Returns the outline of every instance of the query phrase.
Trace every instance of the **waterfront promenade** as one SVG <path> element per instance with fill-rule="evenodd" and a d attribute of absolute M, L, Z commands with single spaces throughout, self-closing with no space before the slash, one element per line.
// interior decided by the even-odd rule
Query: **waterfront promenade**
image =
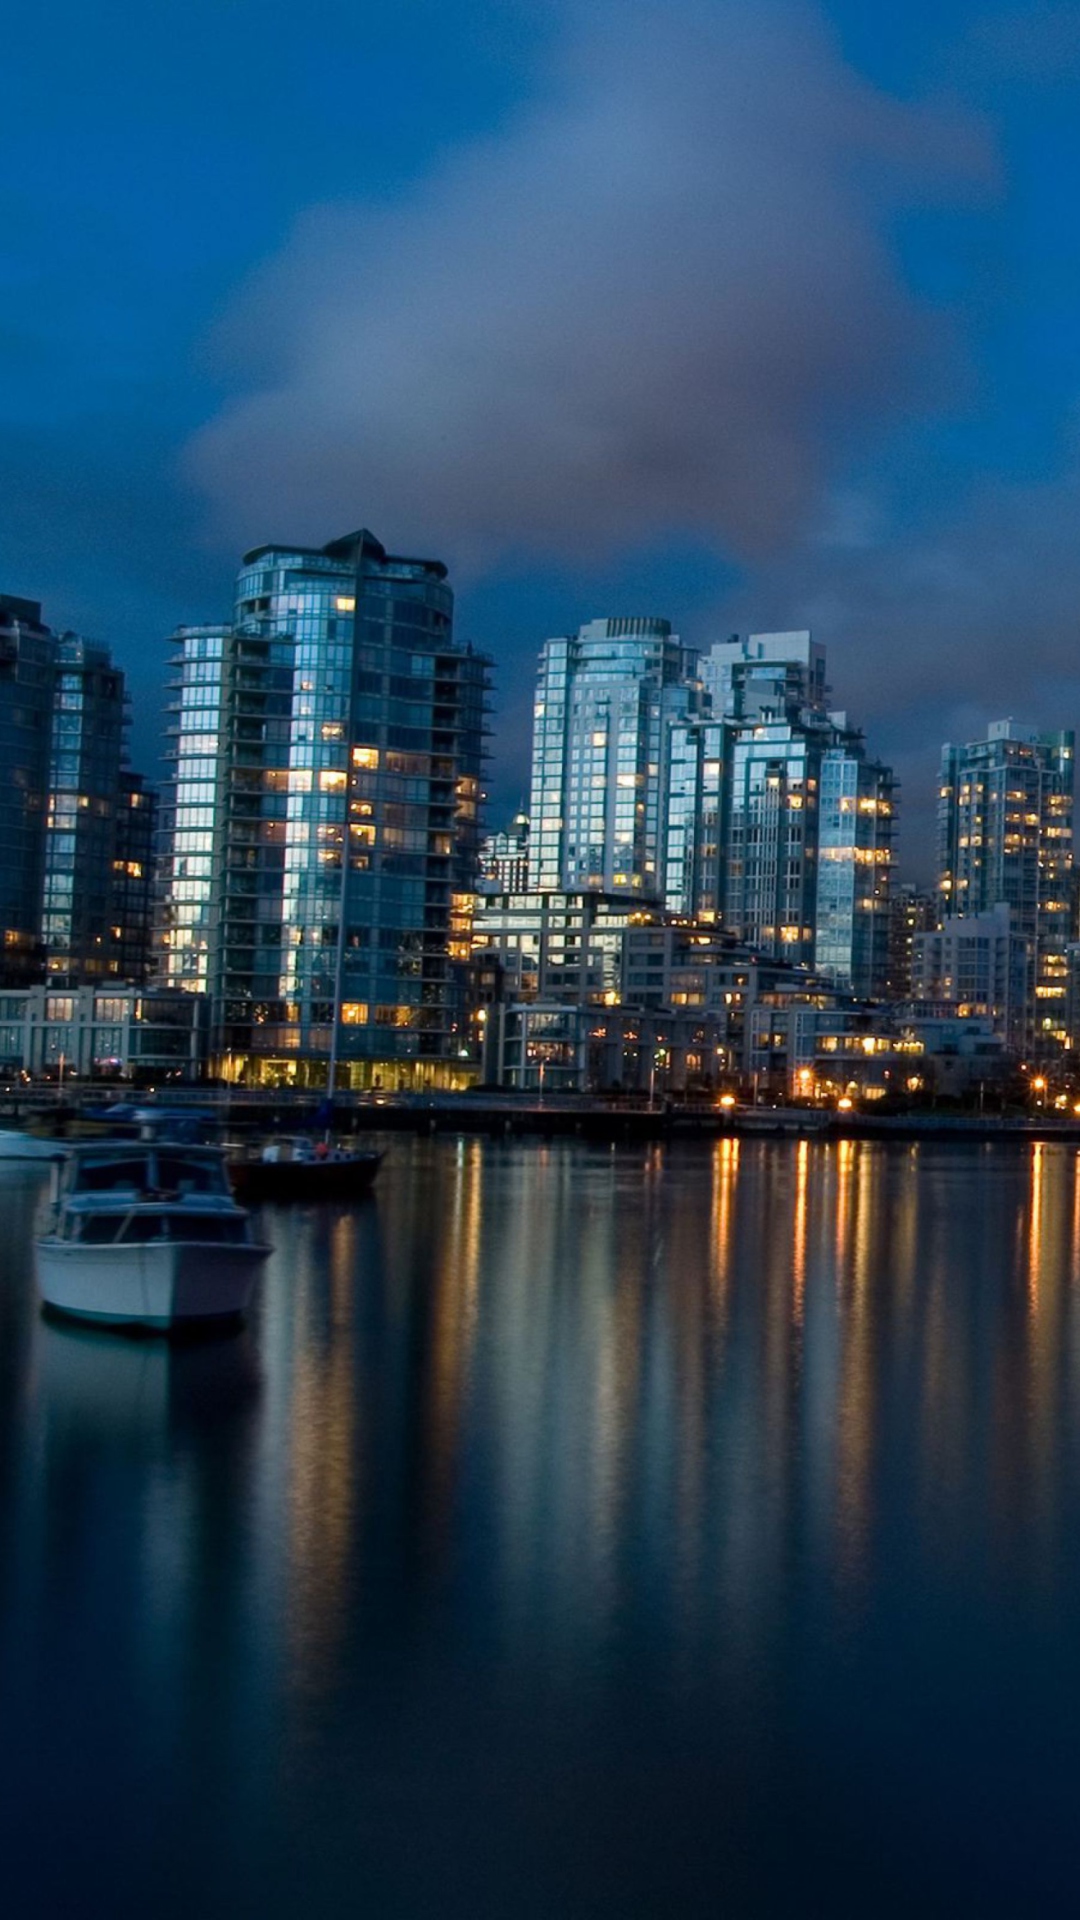
<path fill-rule="evenodd" d="M 534 1095 L 480 1089 L 463 1093 L 339 1093 L 331 1104 L 329 1126 L 341 1133 L 483 1134 L 497 1138 L 535 1135 L 629 1142 L 722 1138 L 729 1135 L 837 1139 L 1080 1142 L 1080 1116 L 1051 1109 L 971 1112 L 945 1105 L 882 1114 L 870 1106 L 840 1110 L 836 1107 L 738 1102 L 732 1105 L 705 1098 L 678 1101 L 640 1096 Z M 185 1086 L 141 1090 L 87 1085 L 20 1089 L 0 1093 L 0 1125 L 26 1125 L 41 1131 L 63 1130 L 90 1114 L 106 1115 L 113 1106 L 195 1107 L 219 1119 L 223 1130 L 233 1133 L 298 1130 L 328 1124 L 326 1094 L 260 1088 Z"/>

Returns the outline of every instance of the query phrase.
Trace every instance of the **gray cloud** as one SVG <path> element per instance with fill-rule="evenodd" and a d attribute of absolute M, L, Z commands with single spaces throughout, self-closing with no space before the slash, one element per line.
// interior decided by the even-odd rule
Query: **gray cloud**
<path fill-rule="evenodd" d="M 942 743 L 981 737 L 989 720 L 1010 717 L 1047 730 L 1080 724 L 1080 462 L 1070 470 L 1042 484 L 982 483 L 929 530 L 895 527 L 870 499 L 847 498 L 829 519 L 827 534 L 757 568 L 752 585 L 725 597 L 715 616 L 715 630 L 811 625 L 827 645 L 835 698 L 865 730 L 872 749 L 895 764 L 903 782 L 904 852 L 919 873 L 930 873 L 938 758 Z"/>
<path fill-rule="evenodd" d="M 800 4 L 669 4 L 662 9 L 623 4 L 570 6 L 559 58 L 537 99 L 498 135 L 471 146 L 393 202 L 316 208 L 300 221 L 283 252 L 250 282 L 225 324 L 226 351 L 261 384 L 227 406 L 188 447 L 186 471 L 208 495 L 217 529 L 242 543 L 274 534 L 313 538 L 364 518 L 396 544 L 444 551 L 460 570 L 558 552 L 580 562 L 673 534 L 697 536 L 743 558 L 770 554 L 789 542 L 816 512 L 842 438 L 915 403 L 949 351 L 938 323 L 916 309 L 895 270 L 888 228 L 899 207 L 937 193 L 956 198 L 985 183 L 991 170 L 980 135 L 962 118 L 899 104 L 871 91 L 844 67 L 815 14 Z"/>

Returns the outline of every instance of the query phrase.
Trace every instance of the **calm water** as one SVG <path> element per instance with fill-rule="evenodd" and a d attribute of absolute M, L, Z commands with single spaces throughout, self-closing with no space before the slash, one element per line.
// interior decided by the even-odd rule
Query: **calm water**
<path fill-rule="evenodd" d="M 182 1349 L 43 1324 L 33 1302 L 30 1242 L 41 1183 L 9 1171 L 0 1184 L 0 1874 L 12 1915 L 461 1916 L 1051 1914 L 1080 1905 L 1080 1162 L 1071 1150 L 739 1143 L 671 1152 L 409 1141 L 394 1145 L 370 1205 L 264 1215 L 276 1250 L 251 1327 L 233 1339 Z"/>

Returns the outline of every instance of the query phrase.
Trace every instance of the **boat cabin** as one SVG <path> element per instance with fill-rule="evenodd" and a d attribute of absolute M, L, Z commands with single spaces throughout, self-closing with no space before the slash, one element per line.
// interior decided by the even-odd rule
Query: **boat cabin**
<path fill-rule="evenodd" d="M 221 1150 L 185 1146 L 172 1142 L 124 1142 L 78 1146 L 69 1155 L 57 1204 L 56 1237 L 96 1245 L 169 1240 L 242 1244 L 249 1236 L 248 1217 L 232 1198 Z"/>

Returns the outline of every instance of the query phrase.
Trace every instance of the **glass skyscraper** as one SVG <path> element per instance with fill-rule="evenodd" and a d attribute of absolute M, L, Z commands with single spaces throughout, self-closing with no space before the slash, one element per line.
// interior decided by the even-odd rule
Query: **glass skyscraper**
<path fill-rule="evenodd" d="M 0 594 L 0 985 L 23 986 L 40 976 L 42 968 L 41 911 L 44 862 L 44 823 L 48 782 L 54 663 L 54 636 L 42 622 L 40 603 Z"/>
<path fill-rule="evenodd" d="M 722 912 L 726 849 L 727 785 L 734 729 L 722 720 L 690 718 L 671 721 L 667 740 L 664 829 L 663 904 L 668 911 L 712 923 L 718 920 Z"/>
<path fill-rule="evenodd" d="M 1002 903 L 1010 908 L 1013 930 L 1028 941 L 1031 959 L 1027 1043 L 1053 1047 L 1066 1042 L 1067 945 L 1071 937 L 1072 846 L 1075 737 L 1070 730 L 1042 734 L 1006 720 L 990 726 L 986 740 L 943 748 L 938 817 L 938 895 L 940 920 L 983 914 Z"/>
<path fill-rule="evenodd" d="M 166 979 L 211 992 L 216 1054 L 225 1072 L 319 1084 L 334 1070 L 337 1084 L 433 1084 L 461 1071 L 468 1044 L 465 990 L 478 840 L 488 659 L 452 639 L 453 598 L 442 562 L 393 556 L 364 530 L 319 549 L 267 546 L 246 554 L 238 580 L 235 622 L 230 628 L 182 629 L 175 638 L 173 775 L 166 806 L 161 944 Z"/>
<path fill-rule="evenodd" d="M 825 648 L 806 630 L 736 637 L 713 645 L 701 658 L 698 669 L 709 700 L 712 718 L 689 731 L 688 752 L 695 732 L 701 764 L 698 839 L 692 888 L 678 885 L 686 867 L 676 830 L 683 811 L 690 813 L 673 779 L 670 786 L 668 905 L 719 918 L 725 929 L 765 953 L 812 967 L 841 986 L 868 997 L 885 994 L 888 971 L 888 921 L 896 786 L 890 769 L 867 758 L 862 736 L 828 708 Z M 673 748 L 672 771 L 677 773 L 680 753 Z M 712 792 L 703 776 L 712 769 Z"/>
<path fill-rule="evenodd" d="M 108 650 L 66 633 L 56 639 L 45 841 L 42 928 L 49 978 L 67 984 L 118 976 L 120 963 L 114 865 L 126 715 L 123 675 L 113 665 Z"/>
<path fill-rule="evenodd" d="M 643 899 L 659 899 L 663 888 L 665 769 L 669 723 L 701 704 L 697 688 L 689 682 L 693 661 L 665 619 L 603 618 L 586 623 L 575 635 L 546 640 L 541 654 L 535 707 L 530 826 L 530 885 L 534 890 L 638 895 Z"/>
<path fill-rule="evenodd" d="M 124 764 L 127 714 L 124 678 L 105 647 L 45 626 L 38 602 L 0 595 L 0 972 L 6 985 L 25 985 L 46 975 L 52 983 L 70 985 L 145 976 L 146 944 L 134 939 L 132 915 L 146 917 L 149 862 L 130 845 L 134 823 L 127 818 L 133 787 L 152 800 Z M 136 880 L 145 890 L 136 902 Z"/>

